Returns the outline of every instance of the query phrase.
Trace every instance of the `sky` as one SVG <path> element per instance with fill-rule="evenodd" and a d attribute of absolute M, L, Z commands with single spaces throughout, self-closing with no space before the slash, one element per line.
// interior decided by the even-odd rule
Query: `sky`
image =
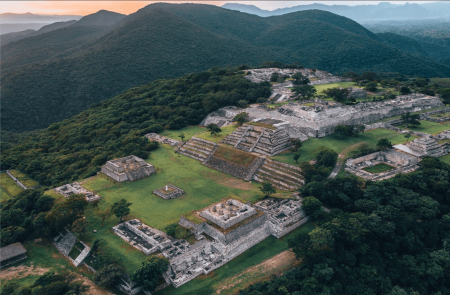
<path fill-rule="evenodd" d="M 197 1 L 193 0 L 189 1 L 2 1 L 0 3 L 0 13 L 22 13 L 49 14 L 68 15 L 85 15 L 93 13 L 103 9 L 125 14 L 130 14 L 149 4 L 157 2 L 184 3 L 201 3 L 221 6 L 226 3 L 238 3 L 254 5 L 267 10 L 273 10 L 279 8 L 316 3 L 321 3 L 329 5 L 362 5 L 375 4 L 388 1 Z M 399 4 L 403 4 L 407 2 L 412 3 L 424 3 L 429 1 L 389 1 L 392 3 Z"/>

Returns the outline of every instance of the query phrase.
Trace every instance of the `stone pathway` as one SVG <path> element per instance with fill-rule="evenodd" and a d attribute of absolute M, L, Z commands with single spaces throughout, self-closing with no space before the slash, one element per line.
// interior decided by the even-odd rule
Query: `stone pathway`
<path fill-rule="evenodd" d="M 14 180 L 14 182 L 24 189 L 27 190 L 25 189 L 29 189 L 15 177 L 8 171 L 10 170 L 8 170 L 6 171 L 9 176 Z"/>

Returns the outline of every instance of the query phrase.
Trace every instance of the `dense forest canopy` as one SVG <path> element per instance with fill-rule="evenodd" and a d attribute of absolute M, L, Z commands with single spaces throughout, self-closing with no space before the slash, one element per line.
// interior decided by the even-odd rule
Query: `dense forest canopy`
<path fill-rule="evenodd" d="M 406 175 L 400 174 L 391 179 L 378 182 L 363 182 L 354 177 L 339 177 L 335 179 L 327 179 L 321 182 L 313 181 L 301 190 L 307 202 L 302 205 L 315 212 L 308 212 L 313 216 L 318 227 L 308 234 L 301 234 L 288 241 L 298 258 L 302 258 L 301 266 L 275 279 L 254 285 L 240 292 L 241 295 L 330 294 L 383 294 L 396 295 L 419 294 L 450 294 L 450 166 L 434 158 L 425 158 L 422 162 L 422 169 Z M 329 214 L 321 211 L 320 203 L 333 208 Z"/>
<path fill-rule="evenodd" d="M 178 79 L 166 80 L 157 80 L 149 84 L 131 89 L 109 100 L 96 104 L 78 115 L 58 123 L 54 123 L 40 133 L 34 133 L 19 144 L 3 144 L 1 158 L 3 169 L 18 169 L 35 179 L 42 185 L 54 185 L 68 182 L 94 175 L 107 160 L 132 154 L 146 159 L 149 151 L 157 147 L 156 143 L 150 143 L 143 135 L 150 132 L 161 132 L 163 128 L 178 129 L 186 126 L 199 124 L 207 114 L 223 106 L 236 105 L 241 99 L 253 104 L 259 97 L 268 98 L 271 93 L 269 82 L 257 84 L 245 79 L 242 72 L 236 72 L 237 69 L 223 69 L 215 68 L 208 71 L 187 75 Z"/>
<path fill-rule="evenodd" d="M 189 73 L 203 71 L 213 67 L 237 66 L 241 64 L 258 65 L 267 60 L 275 60 L 287 63 L 300 62 L 303 66 L 328 71 L 336 74 L 351 71 L 399 72 L 403 74 L 433 77 L 438 76 L 450 76 L 450 67 L 423 55 L 414 55 L 397 48 L 398 41 L 391 40 L 387 43 L 379 37 L 352 20 L 328 12 L 317 10 L 302 11 L 266 18 L 225 9 L 211 5 L 157 3 L 145 7 L 123 19 L 113 26 L 103 29 L 93 26 L 70 26 L 31 38 L 27 38 L 2 46 L 2 86 L 1 117 L 3 129 L 15 132 L 47 127 L 52 124 L 80 113 L 92 104 L 108 99 L 128 89 L 162 78 L 174 78 Z"/>

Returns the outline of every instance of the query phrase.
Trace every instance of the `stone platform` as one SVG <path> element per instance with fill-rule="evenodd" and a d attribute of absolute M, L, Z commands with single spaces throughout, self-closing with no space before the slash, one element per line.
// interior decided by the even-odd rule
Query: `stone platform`
<path fill-rule="evenodd" d="M 101 200 L 100 196 L 96 195 L 95 195 L 90 191 L 83 187 L 80 183 L 76 182 L 73 183 L 64 185 L 55 189 L 55 191 L 61 194 L 65 197 L 67 198 L 75 194 L 83 194 L 85 195 L 88 202 L 92 202 L 96 200 Z"/>
<path fill-rule="evenodd" d="M 139 179 L 144 178 L 156 173 L 154 166 L 148 163 L 144 160 L 140 158 L 133 155 L 109 161 L 101 168 L 101 172 L 114 180 L 118 182 L 129 181 L 134 181 Z"/>
<path fill-rule="evenodd" d="M 173 185 L 169 184 L 161 188 L 154 190 L 153 193 L 154 194 L 162 198 L 167 200 L 172 199 L 174 199 L 184 194 L 184 191 L 181 189 Z"/>

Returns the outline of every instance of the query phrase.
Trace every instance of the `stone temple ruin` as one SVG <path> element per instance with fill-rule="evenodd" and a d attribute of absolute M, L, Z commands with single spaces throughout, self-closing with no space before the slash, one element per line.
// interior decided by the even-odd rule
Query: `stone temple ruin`
<path fill-rule="evenodd" d="M 128 181 L 132 181 L 147 177 L 156 172 L 154 166 L 148 163 L 144 160 L 138 157 L 132 155 L 125 157 L 109 161 L 101 168 L 101 172 L 114 180 L 118 182 Z"/>
<path fill-rule="evenodd" d="M 352 173 L 367 180 L 377 181 L 391 178 L 400 173 L 408 173 L 417 170 L 419 167 L 418 162 L 418 158 L 399 151 L 392 150 L 388 150 L 374 153 L 354 159 L 347 159 L 345 166 L 345 171 Z M 382 163 L 391 166 L 393 169 L 380 173 L 371 173 L 362 169 L 374 166 Z"/>
<path fill-rule="evenodd" d="M 64 185 L 56 188 L 55 191 L 60 194 L 67 198 L 75 194 L 83 194 L 86 196 L 86 200 L 89 202 L 102 199 L 99 197 L 101 196 L 95 195 L 90 191 L 83 187 L 80 183 L 76 182 L 73 183 Z"/>
<path fill-rule="evenodd" d="M 285 130 L 289 137 L 305 140 L 309 137 L 323 137 L 332 134 L 337 125 L 364 124 L 399 115 L 409 112 L 414 112 L 444 106 L 438 97 L 433 97 L 420 94 L 409 94 L 411 95 L 398 96 L 393 100 L 377 102 L 363 102 L 353 105 L 344 105 L 333 102 L 321 102 L 312 107 L 310 107 L 296 103 L 290 103 L 276 109 L 268 109 L 262 106 L 257 106 L 253 105 L 244 109 L 231 106 L 222 108 L 215 112 L 211 113 L 202 121 L 201 125 L 205 126 L 211 123 L 221 126 L 230 122 L 238 114 L 242 112 L 248 112 L 250 120 L 261 119 L 259 120 L 267 119 L 278 120 L 285 123 L 274 127 Z"/>
<path fill-rule="evenodd" d="M 217 155 L 219 148 L 226 148 L 215 143 L 198 138 L 193 137 L 177 150 L 177 152 L 195 159 L 201 161 L 203 165 L 226 173 L 247 181 L 255 180 L 259 182 L 268 181 L 272 183 L 276 188 L 284 190 L 296 190 L 304 184 L 304 180 L 301 169 L 298 167 L 262 157 L 239 150 L 240 153 L 245 153 L 247 159 L 253 159 L 249 166 L 240 165 L 240 163 L 232 163 L 229 161 L 221 158 Z"/>
<path fill-rule="evenodd" d="M 184 191 L 181 189 L 173 185 L 169 184 L 161 188 L 154 190 L 153 193 L 154 194 L 162 198 L 167 200 L 172 199 L 179 197 L 184 194 Z"/>
<path fill-rule="evenodd" d="M 235 148 L 249 152 L 254 152 L 270 156 L 275 155 L 289 149 L 293 146 L 291 142 L 288 133 L 284 130 L 272 126 L 285 122 L 274 120 L 266 119 L 264 120 L 259 120 L 258 123 L 262 123 L 270 128 L 248 124 L 244 124 L 243 126 L 238 128 L 233 132 L 224 138 L 221 142 L 231 145 Z M 266 124 L 267 120 L 274 124 Z"/>
<path fill-rule="evenodd" d="M 168 270 L 163 276 L 166 281 L 177 288 L 201 274 L 206 274 L 221 266 L 271 235 L 280 238 L 304 223 L 308 220 L 299 200 L 287 199 L 282 200 L 269 198 L 252 206 L 248 203 L 244 204 L 234 199 L 226 199 L 197 212 L 191 213 L 196 215 L 197 222 L 190 221 L 181 215 L 179 224 L 188 229 L 196 236 L 197 241 L 192 245 L 183 239 L 179 240 L 168 236 L 164 233 L 148 226 L 135 219 L 118 225 L 113 228 L 114 232 L 134 247 L 148 255 L 159 252 L 170 261 L 170 265 Z M 223 219 L 227 213 L 230 218 Z"/>

